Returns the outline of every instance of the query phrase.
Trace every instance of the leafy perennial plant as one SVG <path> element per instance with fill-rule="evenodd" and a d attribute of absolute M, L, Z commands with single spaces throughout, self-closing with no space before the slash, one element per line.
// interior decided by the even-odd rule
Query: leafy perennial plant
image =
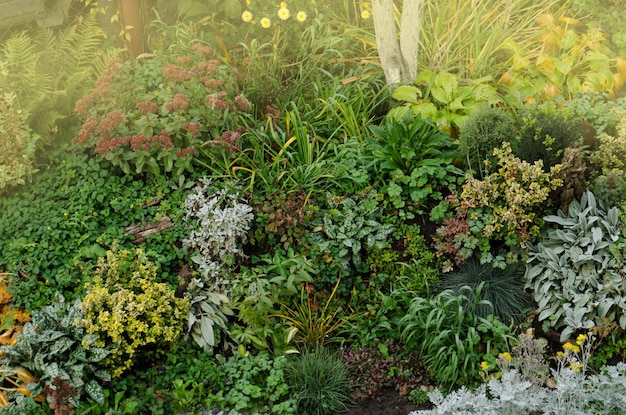
<path fill-rule="evenodd" d="M 85 120 L 73 141 L 91 149 L 127 174 L 132 175 L 169 173 L 176 178 L 186 171 L 192 170 L 192 160 L 200 145 L 214 146 L 223 151 L 231 151 L 239 135 L 227 134 L 228 112 L 247 110 L 249 103 L 243 95 L 235 95 L 235 76 L 229 69 L 214 58 L 214 49 L 200 43 L 195 43 L 175 51 L 170 55 L 151 55 L 130 61 L 113 61 L 96 82 L 96 88 L 77 102 L 75 110 Z"/>
<path fill-rule="evenodd" d="M 560 339 L 565 340 L 577 331 L 590 329 L 602 323 L 602 319 L 606 318 L 610 322 L 618 322 L 622 329 L 626 329 L 626 284 L 624 280 L 626 273 L 626 266 L 623 261 L 626 246 L 621 236 L 620 223 L 616 207 L 606 210 L 589 190 L 579 200 L 571 203 L 567 215 L 560 210 L 558 214 L 545 217 L 546 222 L 555 224 L 554 228 L 547 231 L 537 244 L 529 244 L 530 255 L 525 276 L 527 288 L 531 288 L 539 309 L 539 320 L 554 328 L 562 330 Z"/>

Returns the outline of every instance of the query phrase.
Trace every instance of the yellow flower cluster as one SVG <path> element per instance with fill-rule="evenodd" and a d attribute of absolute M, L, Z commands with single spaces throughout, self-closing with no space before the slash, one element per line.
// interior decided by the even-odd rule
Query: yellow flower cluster
<path fill-rule="evenodd" d="M 586 369 L 589 356 L 594 338 L 593 336 L 589 336 L 585 334 L 579 334 L 574 343 L 570 342 L 566 342 L 563 346 L 563 351 L 557 352 L 557 355 L 559 359 L 559 365 L 563 367 L 567 366 L 571 370 L 576 372 L 585 371 Z"/>
<path fill-rule="evenodd" d="M 578 345 L 570 343 L 571 342 L 567 342 L 563 345 L 563 349 L 568 350 L 574 353 L 578 353 L 580 352 L 580 348 Z"/>
<path fill-rule="evenodd" d="M 279 20 L 286 21 L 291 18 L 292 15 L 287 3 L 285 2 L 281 2 L 277 12 L 277 16 Z M 241 16 L 242 21 L 249 23 L 255 24 L 254 15 L 250 10 L 245 10 Z M 266 29 L 272 27 L 272 21 L 269 17 L 265 16 L 260 19 L 259 22 L 262 28 Z M 295 16 L 296 20 L 301 23 L 307 19 L 307 13 L 303 11 L 298 11 Z M 251 3 L 251 0 L 246 0 L 246 5 L 249 7 Z"/>
<path fill-rule="evenodd" d="M 504 359 L 510 363 L 513 359 L 509 352 L 504 352 L 502 354 L 501 352 L 498 356 L 500 359 Z"/>

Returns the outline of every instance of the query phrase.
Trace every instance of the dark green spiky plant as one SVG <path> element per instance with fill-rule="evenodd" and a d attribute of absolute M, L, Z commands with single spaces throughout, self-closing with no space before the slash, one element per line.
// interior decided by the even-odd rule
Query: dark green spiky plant
<path fill-rule="evenodd" d="M 510 264 L 504 269 L 496 268 L 490 263 L 483 264 L 473 258 L 460 265 L 457 271 L 445 274 L 441 278 L 441 290 L 449 289 L 456 293 L 461 293 L 461 287 L 468 286 L 477 291 L 481 283 L 483 287 L 479 290 L 480 300 L 487 300 L 493 307 L 483 304 L 477 306 L 475 312 L 481 317 L 486 318 L 489 314 L 493 314 L 506 324 L 513 322 L 517 325 L 527 316 L 534 306 L 531 295 L 524 290 L 524 282 L 522 278 L 524 274 L 523 264 L 518 263 Z"/>
<path fill-rule="evenodd" d="M 311 350 L 307 350 L 297 355 L 289 362 L 286 373 L 287 380 L 296 399 L 299 412 L 306 415 L 332 415 L 345 412 L 349 407 L 351 400 L 350 391 L 351 385 L 348 375 L 348 371 L 340 357 L 320 347 Z"/>

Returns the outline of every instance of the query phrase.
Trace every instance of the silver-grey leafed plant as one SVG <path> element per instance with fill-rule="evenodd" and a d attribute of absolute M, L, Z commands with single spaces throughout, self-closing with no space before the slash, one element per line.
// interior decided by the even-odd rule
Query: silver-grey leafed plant
<path fill-rule="evenodd" d="M 0 366 L 14 368 L 23 367 L 39 378 L 39 384 L 33 384 L 34 388 L 31 392 L 31 396 L 36 396 L 43 391 L 44 386 L 54 389 L 53 382 L 60 380 L 76 391 L 75 396 L 69 396 L 68 400 L 75 408 L 79 406 L 81 398 L 85 393 L 99 404 L 103 404 L 105 399 L 100 381 L 111 381 L 111 376 L 100 364 L 110 352 L 106 349 L 94 347 L 84 348 L 84 344 L 93 345 L 96 337 L 88 334 L 75 323 L 83 318 L 78 299 L 74 304 L 66 303 L 62 296 L 58 294 L 55 303 L 38 310 L 34 310 L 31 314 L 32 321 L 25 324 L 22 332 L 15 345 L 4 346 L 0 348 L 1 353 Z"/>
<path fill-rule="evenodd" d="M 187 294 L 190 299 L 190 314 L 188 320 L 188 330 L 195 342 L 207 351 L 219 342 L 218 332 L 227 332 L 227 317 L 235 315 L 230 307 L 231 297 L 231 285 L 228 277 L 243 255 L 241 244 L 247 242 L 247 233 L 253 219 L 252 208 L 241 199 L 236 189 L 219 188 L 207 177 L 200 179 L 200 184 L 194 193 L 190 194 L 185 201 L 185 220 L 191 229 L 189 237 L 182 244 L 195 254 L 192 258 L 201 276 L 193 278 L 189 285 Z"/>
<path fill-rule="evenodd" d="M 395 230 L 391 224 L 383 224 L 378 221 L 381 215 L 381 210 L 376 199 L 376 190 L 371 190 L 368 194 L 361 197 L 346 198 L 338 202 L 334 201 L 329 195 L 328 199 L 331 209 L 325 212 L 316 229 L 312 236 L 320 251 L 331 253 L 336 261 L 346 268 L 352 266 L 358 271 L 363 272 L 367 270 L 363 255 L 365 250 L 375 247 L 382 249 L 388 245 L 388 237 Z"/>
<path fill-rule="evenodd" d="M 613 207 L 607 212 L 591 191 L 586 191 L 580 201 L 573 201 L 570 205 L 566 216 L 562 211 L 544 218 L 547 223 L 551 223 L 556 226 L 547 232 L 537 245 L 528 244 L 530 252 L 525 276 L 527 288 L 532 289 L 539 313 L 537 318 L 556 329 L 562 329 L 561 339 L 565 340 L 578 330 L 592 329 L 603 318 L 618 322 L 622 329 L 626 329 L 626 267 L 623 261 L 623 256 L 626 246 L 622 237 L 617 208 Z"/>

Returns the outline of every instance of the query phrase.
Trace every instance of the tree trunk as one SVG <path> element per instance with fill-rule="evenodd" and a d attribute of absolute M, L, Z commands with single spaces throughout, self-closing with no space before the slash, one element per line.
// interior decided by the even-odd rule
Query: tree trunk
<path fill-rule="evenodd" d="M 404 0 L 400 29 L 400 48 L 402 56 L 404 68 L 402 81 L 406 83 L 414 81 L 417 76 L 418 57 L 419 49 L 419 42 L 422 18 L 425 0 Z"/>
<path fill-rule="evenodd" d="M 372 0 L 373 17 L 376 37 L 376 42 L 379 56 L 384 73 L 387 85 L 393 88 L 402 82 L 402 58 L 396 33 L 396 26 L 394 16 L 393 0 Z"/>
<path fill-rule="evenodd" d="M 417 66 L 422 14 L 425 0 L 404 0 L 400 28 L 400 37 L 398 38 L 394 13 L 394 7 L 393 0 L 373 0 L 372 3 L 374 24 L 376 35 L 377 48 L 387 83 L 392 89 L 403 83 L 413 82 L 417 74 Z"/>

